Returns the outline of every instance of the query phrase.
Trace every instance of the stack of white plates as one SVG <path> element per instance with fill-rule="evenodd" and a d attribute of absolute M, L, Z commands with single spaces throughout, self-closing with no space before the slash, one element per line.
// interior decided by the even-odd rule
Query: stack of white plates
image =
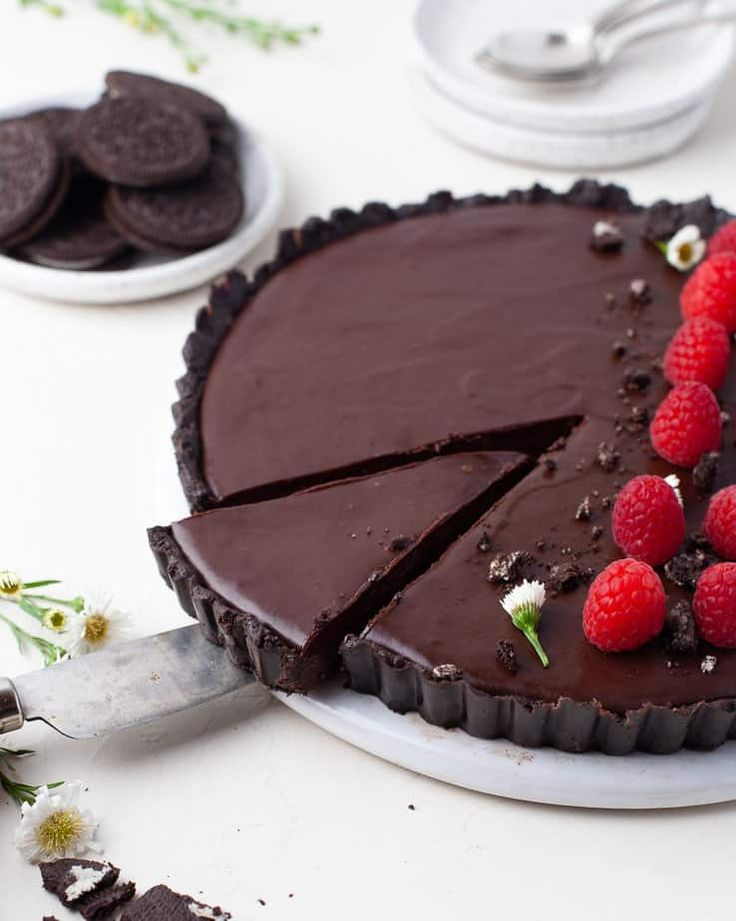
<path fill-rule="evenodd" d="M 413 22 L 419 63 L 412 73 L 412 85 L 419 108 L 432 124 L 458 142 L 494 156 L 542 166 L 572 170 L 619 167 L 667 155 L 683 145 L 702 125 L 712 106 L 719 86 L 728 69 L 734 48 L 734 27 L 724 24 L 703 26 L 640 42 L 625 49 L 597 82 L 583 85 L 552 86 L 519 82 L 480 68 L 473 58 L 493 34 L 508 28 L 562 26 L 587 21 L 611 0 L 420 0 Z"/>

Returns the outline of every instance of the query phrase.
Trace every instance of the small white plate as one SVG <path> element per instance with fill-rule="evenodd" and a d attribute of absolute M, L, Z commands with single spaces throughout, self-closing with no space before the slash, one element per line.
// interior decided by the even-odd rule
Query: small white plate
<path fill-rule="evenodd" d="M 557 133 L 526 128 L 495 120 L 464 108 L 430 83 L 420 71 L 413 71 L 409 77 L 418 109 L 432 125 L 462 145 L 499 158 L 552 169 L 585 170 L 620 168 L 669 155 L 682 146 L 697 132 L 709 114 L 714 100 L 709 98 L 669 120 L 655 125 L 607 134 L 591 133 Z"/>
<path fill-rule="evenodd" d="M 474 56 L 492 35 L 504 29 L 532 25 L 561 27 L 588 20 L 611 0 L 528 0 L 419 0 L 414 17 L 414 35 L 421 68 L 444 94 L 474 112 L 511 125 L 561 133 L 613 132 L 661 123 L 712 98 L 729 67 L 734 48 L 734 26 L 716 25 L 679 32 L 629 47 L 606 71 L 599 83 L 579 86 L 551 87 L 515 81 L 482 69 L 474 62 Z"/>
<path fill-rule="evenodd" d="M 681 751 L 665 756 L 638 752 L 618 758 L 597 753 L 569 754 L 548 748 L 527 750 L 503 739 L 487 740 L 477 739 L 458 729 L 446 730 L 427 723 L 416 713 L 400 715 L 389 710 L 379 699 L 342 688 L 335 682 L 305 696 L 273 692 L 274 696 L 291 709 L 329 733 L 369 753 L 408 770 L 467 789 L 520 800 L 567 806 L 621 809 L 675 808 L 736 800 L 736 742 L 730 742 L 714 752 Z M 163 442 L 157 454 L 152 523 L 165 524 L 188 515 L 188 508 L 177 475 L 174 454 L 169 442 Z"/>
<path fill-rule="evenodd" d="M 139 262 L 129 269 L 82 271 L 54 269 L 35 265 L 0 254 L 0 284 L 23 293 L 54 301 L 104 305 L 136 302 L 162 297 L 206 284 L 236 265 L 263 240 L 277 222 L 284 199 L 284 182 L 282 170 L 267 146 L 245 122 L 234 119 L 240 134 L 240 165 L 243 178 L 246 207 L 242 220 L 231 236 L 222 242 L 194 254 L 180 257 L 141 256 Z M 56 106 L 87 107 L 99 97 L 98 93 L 82 92 L 29 100 L 0 112 L 0 118 L 10 117 L 41 108 Z"/>

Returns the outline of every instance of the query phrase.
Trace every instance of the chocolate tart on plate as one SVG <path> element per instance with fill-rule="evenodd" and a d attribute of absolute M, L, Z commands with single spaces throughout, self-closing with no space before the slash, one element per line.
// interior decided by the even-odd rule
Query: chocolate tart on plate
<path fill-rule="evenodd" d="M 248 280 L 235 272 L 215 289 L 184 349 L 188 372 L 180 382 L 174 441 L 181 479 L 194 516 L 167 529 L 153 529 L 151 539 L 162 572 L 191 614 L 267 685 L 306 690 L 336 669 L 339 640 L 347 683 L 400 711 L 417 710 L 430 722 L 529 745 L 619 753 L 716 746 L 736 734 L 736 652 L 706 647 L 675 653 L 667 633 L 633 653 L 605 654 L 587 643 L 580 623 L 588 582 L 620 554 L 610 537 L 610 506 L 623 483 L 637 474 L 677 472 L 651 451 L 647 423 L 667 390 L 660 359 L 680 320 L 679 297 L 685 277 L 667 264 L 655 243 L 694 222 L 706 237 L 729 216 L 705 199 L 681 206 L 663 202 L 642 209 L 620 188 L 582 180 L 562 195 L 538 186 L 501 197 L 433 195 L 424 204 L 398 207 L 373 203 L 356 212 L 344 208 L 281 235 L 277 257 Z M 715 559 L 697 535 L 711 490 L 736 480 L 733 430 L 726 424 L 716 477 L 705 489 L 680 470 L 691 536 L 670 566 L 660 570 L 670 606 L 690 595 L 699 569 Z M 501 596 L 521 578 L 544 580 L 549 594 L 540 631 L 552 662 L 544 669 L 499 604 Z M 408 525 L 391 518 L 390 527 L 420 538 L 390 565 L 376 564 L 385 550 L 374 538 L 353 559 L 345 529 L 361 538 L 382 516 L 402 514 L 404 500 L 412 506 Z M 432 485 L 439 458 L 462 465 L 489 465 L 471 497 Z M 374 508 L 368 498 L 347 515 L 344 496 L 373 482 L 386 484 Z M 599 220 L 615 223 L 620 240 L 591 247 L 592 228 Z M 726 422 L 736 406 L 733 355 L 731 373 L 718 394 Z M 514 643 L 517 669 L 508 670 L 497 655 L 500 641 Z M 717 655 L 716 669 L 700 667 L 706 656 Z M 375 569 L 381 576 L 367 589 L 364 582 Z"/>

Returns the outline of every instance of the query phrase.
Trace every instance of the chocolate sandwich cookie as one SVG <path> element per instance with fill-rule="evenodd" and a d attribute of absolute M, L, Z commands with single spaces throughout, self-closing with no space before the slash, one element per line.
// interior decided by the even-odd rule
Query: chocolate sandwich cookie
<path fill-rule="evenodd" d="M 70 190 L 59 213 L 41 232 L 19 248 L 18 253 L 28 260 L 47 267 L 74 270 L 92 269 L 103 265 L 128 250 L 131 246 L 106 219 L 102 204 L 105 186 L 92 178 L 81 174 L 73 180 Z"/>
<path fill-rule="evenodd" d="M 227 921 L 233 916 L 219 907 L 208 906 L 194 899 L 190 896 L 177 893 L 162 884 L 150 889 L 123 913 L 121 921 L 194 921 L 205 918 L 214 921 Z"/>
<path fill-rule="evenodd" d="M 163 105 L 154 101 L 137 97 L 108 98 L 89 108 L 81 117 L 76 136 L 78 153 L 85 166 L 93 173 L 109 181 L 137 187 L 148 187 L 178 183 L 193 178 L 203 170 L 210 156 L 209 140 L 204 122 L 185 108 Z"/>
<path fill-rule="evenodd" d="M 0 248 L 6 249 L 32 236 L 48 223 L 61 205 L 68 183 L 68 170 L 50 134 L 40 123 L 20 118 L 0 122 Z"/>
<path fill-rule="evenodd" d="M 68 908 L 77 908 L 93 896 L 113 886 L 118 880 L 120 870 L 107 861 L 97 861 L 78 858 L 64 858 L 55 861 L 41 863 L 39 867 L 44 888 L 58 897 L 62 904 Z"/>
<path fill-rule="evenodd" d="M 240 185 L 230 168 L 215 160 L 201 176 L 190 182 L 169 188 L 153 189 L 137 189 L 115 186 L 110 188 L 106 197 L 106 214 L 118 231 L 135 246 L 148 251 L 194 251 L 215 244 L 228 236 L 238 223 L 243 213 L 244 199 Z"/>
<path fill-rule="evenodd" d="M 171 105 L 184 108 L 203 119 L 210 128 L 216 128 L 229 122 L 227 111 L 221 104 L 211 97 L 191 87 L 161 79 L 153 76 L 120 70 L 108 72 L 105 79 L 109 97 L 113 98 L 130 97 L 141 97 L 163 105 Z"/>
<path fill-rule="evenodd" d="M 28 116 L 29 120 L 41 123 L 52 137 L 61 155 L 71 158 L 75 157 L 75 137 L 77 126 L 82 114 L 82 110 L 65 107 L 50 107 L 33 112 Z"/>

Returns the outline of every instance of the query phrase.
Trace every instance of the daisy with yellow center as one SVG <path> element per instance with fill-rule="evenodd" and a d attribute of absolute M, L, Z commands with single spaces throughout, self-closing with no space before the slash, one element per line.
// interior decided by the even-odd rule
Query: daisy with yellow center
<path fill-rule="evenodd" d="M 688 271 L 702 260 L 706 252 L 706 241 L 702 238 L 700 230 L 696 225 L 690 224 L 680 229 L 664 246 L 664 253 L 669 264 L 680 271 Z"/>
<path fill-rule="evenodd" d="M 16 598 L 20 596 L 23 591 L 24 584 L 19 574 L 10 570 L 2 570 L 0 573 L 0 598 Z"/>
<path fill-rule="evenodd" d="M 50 792 L 47 786 L 40 787 L 34 803 L 23 803 L 21 810 L 21 820 L 15 838 L 16 846 L 24 857 L 32 863 L 63 858 L 71 858 L 81 856 L 89 851 L 100 851 L 100 846 L 96 840 L 97 825 L 89 811 L 80 809 L 81 783 L 68 783 Z"/>
<path fill-rule="evenodd" d="M 70 618 L 68 622 L 67 631 L 70 638 L 66 644 L 69 652 L 73 656 L 93 652 L 126 639 L 128 628 L 128 618 L 126 614 L 113 608 L 109 597 L 102 595 L 90 595 L 86 597 L 84 608 L 79 616 Z"/>
<path fill-rule="evenodd" d="M 56 633 L 62 633 L 67 629 L 70 618 L 68 614 L 60 608 L 47 608 L 44 613 L 42 622 L 45 627 Z"/>

